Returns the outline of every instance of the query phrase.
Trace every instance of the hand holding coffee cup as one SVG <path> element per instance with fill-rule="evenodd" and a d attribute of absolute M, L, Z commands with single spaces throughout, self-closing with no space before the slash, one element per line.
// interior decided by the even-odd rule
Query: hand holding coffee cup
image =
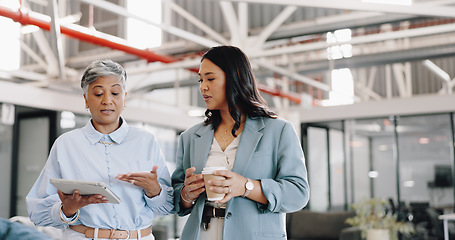
<path fill-rule="evenodd" d="M 204 181 L 206 190 L 207 198 L 210 201 L 215 201 L 224 199 L 225 193 L 217 193 L 210 190 L 210 186 L 208 183 L 209 180 L 225 180 L 225 176 L 221 176 L 213 175 L 213 171 L 218 170 L 227 170 L 227 168 L 223 166 L 218 166 L 220 167 L 205 167 L 202 172 L 202 173 L 204 177 Z"/>
<path fill-rule="evenodd" d="M 196 174 L 194 173 L 196 169 L 195 167 L 190 167 L 185 170 L 185 175 L 184 186 L 181 191 L 182 204 L 187 206 L 185 207 L 189 207 L 195 203 L 195 201 L 199 196 L 199 195 L 205 191 L 205 186 L 202 174 Z"/>

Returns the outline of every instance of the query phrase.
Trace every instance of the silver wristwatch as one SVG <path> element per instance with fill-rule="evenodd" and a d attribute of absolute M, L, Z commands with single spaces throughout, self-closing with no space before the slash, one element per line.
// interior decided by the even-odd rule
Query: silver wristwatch
<path fill-rule="evenodd" d="M 244 195 L 241 197 L 245 197 L 244 198 L 248 196 L 250 192 L 254 189 L 254 185 L 252 181 L 250 180 L 252 179 L 247 178 L 247 181 L 245 185 L 245 190 L 246 188 Z"/>

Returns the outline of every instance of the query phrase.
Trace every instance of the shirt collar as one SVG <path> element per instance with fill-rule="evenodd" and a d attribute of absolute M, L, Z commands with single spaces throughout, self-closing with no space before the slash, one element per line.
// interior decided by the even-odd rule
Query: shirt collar
<path fill-rule="evenodd" d="M 95 129 L 92 123 L 92 119 L 90 119 L 86 125 L 82 128 L 82 130 L 86 137 L 92 145 L 93 145 L 101 140 L 105 134 L 101 133 Z M 119 144 L 124 140 L 128 132 L 129 128 L 129 127 L 126 121 L 121 117 L 120 118 L 121 126 L 116 130 L 108 135 L 110 139 Z"/>

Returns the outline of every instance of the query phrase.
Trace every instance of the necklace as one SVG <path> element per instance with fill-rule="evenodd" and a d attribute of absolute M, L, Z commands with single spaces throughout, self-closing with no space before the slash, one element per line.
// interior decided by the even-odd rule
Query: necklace
<path fill-rule="evenodd" d="M 228 133 L 228 129 L 230 128 L 225 128 L 224 131 L 224 135 L 223 134 L 219 134 L 224 143 L 224 148 L 222 149 L 223 151 L 227 148 L 228 144 L 228 142 L 231 143 L 233 139 L 237 138 L 234 136 L 229 132 L 229 136 Z M 244 122 L 242 122 L 239 127 L 235 134 L 238 135 L 237 132 L 241 132 L 243 130 Z M 227 139 L 224 137 L 225 136 L 227 136 Z M 232 130 L 232 127 L 231 128 Z"/>
<path fill-rule="evenodd" d="M 112 145 L 116 143 L 114 142 L 106 142 L 99 140 L 98 142 L 103 144 L 106 145 Z"/>
<path fill-rule="evenodd" d="M 224 142 L 224 149 L 223 147 L 224 151 L 227 147 L 228 140 L 230 141 L 231 139 L 231 137 L 230 137 L 227 139 L 224 138 L 223 135 L 220 135 L 220 136 Z M 229 129 L 225 129 L 224 135 L 226 136 L 228 134 L 227 131 Z M 233 137 L 234 136 L 230 135 L 231 136 Z"/>

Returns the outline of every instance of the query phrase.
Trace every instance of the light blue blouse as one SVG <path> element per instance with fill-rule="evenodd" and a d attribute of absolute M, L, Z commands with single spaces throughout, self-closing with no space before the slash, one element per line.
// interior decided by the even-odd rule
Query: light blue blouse
<path fill-rule="evenodd" d="M 121 229 L 131 230 L 145 228 L 151 225 L 154 218 L 174 213 L 173 196 L 173 190 L 170 179 L 170 175 L 157 141 L 153 134 L 145 130 L 130 126 L 121 118 L 122 123 L 120 128 L 109 134 L 102 134 L 95 129 L 90 121 L 82 128 L 73 130 L 63 134 L 57 139 L 52 147 L 47 161 L 39 177 L 26 198 L 27 208 L 32 222 L 39 226 L 51 226 L 62 228 L 68 226 L 60 219 L 59 210 L 61 202 L 58 196 L 56 187 L 49 183 L 49 178 L 76 179 L 90 181 L 103 181 L 118 196 L 123 200 L 120 204 L 105 203 L 88 205 L 80 209 L 80 218 L 73 224 L 81 224 L 96 228 Z M 158 180 L 162 189 L 159 195 L 152 198 L 146 196 L 143 188 L 116 179 L 115 177 L 120 173 L 143 171 L 151 171 L 154 165 L 158 166 Z M 99 142 L 116 142 L 111 145 Z"/>

